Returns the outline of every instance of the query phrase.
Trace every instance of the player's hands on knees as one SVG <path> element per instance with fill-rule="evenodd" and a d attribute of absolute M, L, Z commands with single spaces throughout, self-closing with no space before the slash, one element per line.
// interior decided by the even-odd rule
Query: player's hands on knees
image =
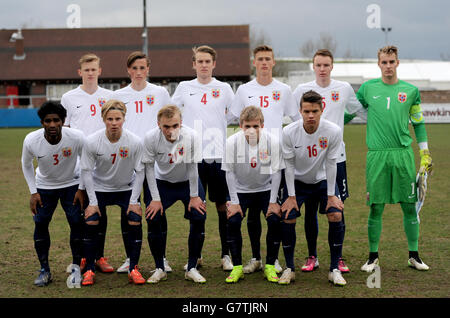
<path fill-rule="evenodd" d="M 327 210 L 332 207 L 336 208 L 342 211 L 344 208 L 344 204 L 338 197 L 333 195 L 334 196 L 328 196 L 327 205 L 325 210 Z"/>
<path fill-rule="evenodd" d="M 136 214 L 140 216 L 142 216 L 142 209 L 140 204 L 138 203 L 136 204 L 129 204 L 126 214 L 128 215 L 130 212 L 134 212 Z"/>
<path fill-rule="evenodd" d="M 206 203 L 198 196 L 194 197 L 191 197 L 188 206 L 188 211 L 190 212 L 192 208 L 193 208 L 200 212 L 202 215 L 206 213 Z"/>
<path fill-rule="evenodd" d="M 160 211 L 161 211 L 161 216 L 163 213 L 163 207 L 161 201 L 158 201 L 152 200 L 150 204 L 146 209 L 146 219 L 148 219 L 152 220 L 155 215 Z"/>
<path fill-rule="evenodd" d="M 84 214 L 85 219 L 89 219 L 88 218 L 96 213 L 98 213 L 100 217 L 101 215 L 101 213 L 99 209 L 98 205 L 92 206 L 94 205 L 90 205 L 85 209 Z"/>
<path fill-rule="evenodd" d="M 87 200 L 85 199 L 87 198 L 85 190 L 82 190 L 78 189 L 74 196 L 73 205 L 76 205 L 78 202 L 80 205 L 81 209 L 84 209 L 84 205 Z"/>
<path fill-rule="evenodd" d="M 268 209 L 267 211 L 266 218 L 267 218 L 272 214 L 274 214 L 280 217 L 281 217 L 281 208 L 279 204 L 277 203 L 269 203 Z"/>
<path fill-rule="evenodd" d="M 234 215 L 238 213 L 240 214 L 243 219 L 243 213 L 240 204 L 234 204 L 230 201 L 227 201 L 226 206 L 227 219 L 231 218 Z"/>
<path fill-rule="evenodd" d="M 40 195 L 39 193 L 33 193 L 35 194 L 31 194 L 30 201 L 30 209 L 33 215 L 36 215 L 37 213 L 37 207 L 39 204 L 39 207 L 43 207 L 43 206 Z"/>
<path fill-rule="evenodd" d="M 296 198 L 295 196 L 289 196 L 284 202 L 281 207 L 281 211 L 284 212 L 289 212 L 285 215 L 288 215 L 290 211 L 291 211 L 294 209 L 298 211 L 299 211 L 299 209 Z"/>

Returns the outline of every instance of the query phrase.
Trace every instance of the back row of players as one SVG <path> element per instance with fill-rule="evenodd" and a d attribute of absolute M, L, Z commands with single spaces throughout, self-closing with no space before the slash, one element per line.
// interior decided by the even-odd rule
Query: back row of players
<path fill-rule="evenodd" d="M 32 195 L 30 203 L 35 222 L 35 246 L 41 265 L 41 272 L 34 283 L 40 287 L 52 281 L 47 257 L 50 243 L 48 225 L 59 198 L 71 225 L 71 245 L 73 256 L 68 285 L 77 285 L 81 279 L 80 273 L 84 271 L 82 285 L 93 285 L 96 267 L 103 272 L 115 271 L 103 254 L 107 222 L 106 205 L 121 206 L 121 228 L 127 259 L 116 271 L 128 273 L 130 283 L 146 283 L 137 266 L 142 242 L 142 212 L 139 200 L 143 185 L 149 245 L 157 267 L 147 282 L 156 283 L 167 278 L 167 273 L 172 270 L 166 257 L 167 221 L 165 211 L 175 202 L 181 199 L 185 207 L 185 217 L 190 223 L 188 262 L 185 266 L 185 278 L 201 284 L 207 280 L 197 271 L 202 263 L 201 251 L 205 237 L 206 189 L 218 212 L 222 268 L 230 272 L 226 282 L 238 282 L 244 274 L 263 269 L 260 251 L 261 224 L 260 213 L 264 213 L 268 224 L 266 261 L 264 267 L 264 277 L 269 281 L 287 285 L 295 279 L 294 252 L 296 239 L 295 224 L 301 204 L 305 203 L 305 227 L 309 256 L 301 270 L 312 271 L 319 266 L 316 248 L 318 232 L 317 210 L 327 214 L 329 223 L 330 267 L 328 279 L 337 286 L 347 284 L 341 274 L 350 271 L 341 257 L 345 231 L 342 203 L 348 195 L 345 161 L 345 148 L 342 138 L 345 111 L 365 117 L 368 107 L 362 107 L 349 83 L 332 80 L 333 55 L 328 50 L 319 50 L 312 59 L 317 80 L 299 86 L 292 94 L 288 86 L 272 78 L 272 69 L 275 64 L 273 50 L 267 46 L 259 46 L 254 51 L 255 79 L 239 87 L 235 96 L 230 85 L 211 77 L 216 64 L 216 52 L 211 47 L 201 46 L 193 50 L 193 67 L 198 76 L 195 80 L 181 82 L 171 98 L 165 88 L 147 82 L 150 65 L 149 59 L 141 52 L 133 52 L 126 61 L 131 84 L 114 92 L 99 87 L 100 59 L 91 53 L 80 58 L 79 74 L 83 84 L 62 96 L 61 106 L 45 103 L 38 113 L 44 128 L 28 135 L 24 142 L 22 161 L 24 173 Z M 253 256 L 246 266 L 242 266 L 242 246 L 241 223 L 248 209 L 247 223 Z M 226 139 L 226 124 L 238 117 L 241 131 Z M 378 262 L 376 251 L 370 246 L 369 260 L 361 269 L 371 271 Z M 281 241 L 286 261 L 286 270 L 282 270 L 277 258 Z M 410 260 L 416 269 L 425 269 L 426 265 L 414 253 Z M 282 130 L 283 116 L 289 116 L 294 122 Z M 32 163 L 33 157 L 37 158 L 38 165 L 35 178 Z M 78 175 L 77 156 L 81 158 L 81 181 Z M 83 189 L 85 189 L 90 203 L 84 204 Z M 409 251 L 418 253 L 413 241 Z M 62 128 L 62 124 L 79 130 Z"/>

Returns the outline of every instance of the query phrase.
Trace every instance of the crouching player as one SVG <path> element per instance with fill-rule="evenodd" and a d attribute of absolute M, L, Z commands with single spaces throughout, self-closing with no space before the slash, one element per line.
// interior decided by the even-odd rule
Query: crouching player
<path fill-rule="evenodd" d="M 241 130 L 227 139 L 225 157 L 221 168 L 226 171 L 226 179 L 231 200 L 227 202 L 227 235 L 233 263 L 233 270 L 226 279 L 226 283 L 235 283 L 244 278 L 244 273 L 242 263 L 242 243 L 241 224 L 248 208 L 265 214 L 268 227 L 266 239 L 267 252 L 264 276 L 270 282 L 289 284 L 295 273 L 289 269 L 285 270 L 280 280 L 274 267 L 277 258 L 281 239 L 281 214 L 280 207 L 276 201 L 281 179 L 281 171 L 284 167 L 280 142 L 278 136 L 272 135 L 264 129 L 264 117 L 260 108 L 253 106 L 247 106 L 240 114 L 240 126 Z"/>
<path fill-rule="evenodd" d="M 148 224 L 148 240 L 150 249 L 155 261 L 156 268 L 152 276 L 148 279 L 146 283 L 156 283 L 167 279 L 164 263 L 165 240 L 163 236 L 162 225 L 163 213 L 180 199 L 184 205 L 184 217 L 190 221 L 190 229 L 188 241 L 188 264 L 185 274 L 185 279 L 200 283 L 206 283 L 205 278 L 196 270 L 197 259 L 200 258 L 205 232 L 206 209 L 205 194 L 202 186 L 199 180 L 197 164 L 201 160 L 202 150 L 202 145 L 194 130 L 182 125 L 181 111 L 174 105 L 169 104 L 161 108 L 157 115 L 158 127 L 147 132 L 144 139 L 144 150 L 143 161 L 145 165 L 146 175 L 151 196 L 145 203 L 147 207 L 145 216 Z"/>
<path fill-rule="evenodd" d="M 102 115 L 106 128 L 98 131 L 88 137 L 81 159 L 81 174 L 89 199 L 89 205 L 85 211 L 85 239 L 86 271 L 83 276 L 82 285 L 93 285 L 95 280 L 95 258 L 99 250 L 103 251 L 104 243 L 104 234 L 101 238 L 98 233 L 106 234 L 107 222 L 106 206 L 117 205 L 121 208 L 121 220 L 122 232 L 128 232 L 128 237 L 124 243 L 129 250 L 130 260 L 129 275 L 129 281 L 138 284 L 144 284 L 145 280 L 139 272 L 137 265 L 139 259 L 142 242 L 141 208 L 138 202 L 144 178 L 144 166 L 142 162 L 142 155 L 143 149 L 141 139 L 129 131 L 122 128 L 125 119 L 126 107 L 123 103 L 117 100 L 109 100 L 102 108 Z"/>
<path fill-rule="evenodd" d="M 303 118 L 283 128 L 283 155 L 286 166 L 285 174 L 288 193 L 281 209 L 284 214 L 299 209 L 303 203 L 307 201 L 320 207 L 319 213 L 327 214 L 329 225 L 328 238 L 331 256 L 330 271 L 327 279 L 334 284 L 342 286 L 347 284 L 337 266 L 341 256 L 344 233 L 342 219 L 343 202 L 335 195 L 339 193 L 336 183 L 336 161 L 342 141 L 341 129 L 335 124 L 320 117 L 323 111 L 321 95 L 313 91 L 309 91 L 303 94 L 300 103 L 300 112 Z M 285 224 L 283 231 L 283 238 L 282 242 L 288 267 L 293 266 L 293 254 L 296 236 L 295 231 L 295 217 L 292 223 Z"/>
<path fill-rule="evenodd" d="M 24 140 L 22 154 L 22 170 L 31 194 L 30 201 L 30 208 L 35 223 L 34 236 L 34 245 L 41 267 L 39 275 L 33 283 L 38 286 L 47 286 L 52 280 L 48 258 L 50 246 L 49 224 L 59 200 L 66 215 L 70 228 L 70 245 L 72 253 L 72 269 L 74 281 L 78 283 L 78 288 L 81 279 L 80 268 L 82 249 L 82 237 L 83 221 L 81 208 L 83 204 L 83 198 L 77 165 L 77 158 L 81 156 L 84 143 L 84 136 L 82 132 L 75 129 L 63 127 L 66 116 L 66 109 L 61 105 L 54 102 L 45 102 L 38 111 L 41 122 L 42 128 L 28 134 Z M 37 167 L 34 173 L 33 158 L 37 159 Z"/>

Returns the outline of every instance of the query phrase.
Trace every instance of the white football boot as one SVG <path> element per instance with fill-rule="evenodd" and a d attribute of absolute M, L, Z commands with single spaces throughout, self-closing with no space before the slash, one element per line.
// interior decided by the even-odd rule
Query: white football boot
<path fill-rule="evenodd" d="M 221 260 L 222 267 L 224 271 L 231 271 L 233 268 L 233 264 L 229 255 L 225 255 Z"/>
<path fill-rule="evenodd" d="M 416 269 L 421 271 L 425 271 L 429 270 L 429 266 L 424 263 L 420 258 L 417 261 L 415 258 L 411 257 L 408 261 L 408 266 Z"/>
<path fill-rule="evenodd" d="M 333 271 L 329 272 L 328 276 L 328 280 L 334 284 L 334 285 L 341 286 L 345 286 L 346 284 L 346 282 L 341 273 L 338 269 L 333 269 Z"/>
<path fill-rule="evenodd" d="M 130 262 L 130 258 L 126 258 L 126 259 L 122 265 L 115 271 L 118 273 L 128 273 L 129 271 Z"/>
<path fill-rule="evenodd" d="M 167 278 L 167 273 L 160 268 L 158 268 L 153 271 L 152 270 L 153 274 L 149 279 L 148 277 L 147 283 L 154 284 L 158 283 L 162 280 L 166 280 Z"/>
<path fill-rule="evenodd" d="M 253 258 L 244 266 L 243 271 L 246 275 L 247 274 L 262 270 L 262 264 L 261 260 L 257 260 L 256 258 Z M 278 271 L 277 272 L 278 274 Z"/>
<path fill-rule="evenodd" d="M 369 264 L 369 260 L 361 267 L 361 271 L 370 272 L 368 273 L 373 272 L 376 266 L 379 265 L 379 261 L 377 257 L 373 262 Z"/>
<path fill-rule="evenodd" d="M 191 268 L 190 270 L 185 272 L 185 279 L 194 281 L 196 283 L 205 283 L 206 281 L 206 279 L 200 274 L 196 268 Z"/>

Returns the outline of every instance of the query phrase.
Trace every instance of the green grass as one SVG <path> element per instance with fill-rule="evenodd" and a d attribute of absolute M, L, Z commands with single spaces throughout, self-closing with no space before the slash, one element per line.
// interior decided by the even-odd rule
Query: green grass
<path fill-rule="evenodd" d="M 29 206 L 29 192 L 22 174 L 20 160 L 23 139 L 32 129 L 0 129 L 0 142 L 3 150 L 0 155 L 0 169 L 1 173 L 0 194 L 0 297 L 49 297 L 111 297 L 192 298 L 203 297 L 238 298 L 357 297 L 379 298 L 384 297 L 448 297 L 450 293 L 449 271 L 450 265 L 450 228 L 449 224 L 450 150 L 448 139 L 449 125 L 427 125 L 431 153 L 434 161 L 435 173 L 430 179 L 426 202 L 421 213 L 421 232 L 419 247 L 422 258 L 432 269 L 427 272 L 419 272 L 407 267 L 408 250 L 402 223 L 402 214 L 399 205 L 387 205 L 383 217 L 383 229 L 380 246 L 381 278 L 381 289 L 369 289 L 366 285 L 368 274 L 359 271 L 359 267 L 365 262 L 368 253 L 367 232 L 366 228 L 368 208 L 365 204 L 365 125 L 348 125 L 345 130 L 350 197 L 346 202 L 346 235 L 344 247 L 344 255 L 351 270 L 345 277 L 349 284 L 343 288 L 333 287 L 327 280 L 329 254 L 327 238 L 328 226 L 325 216 L 320 216 L 318 250 L 321 267 L 313 273 L 302 273 L 298 269 L 295 282 L 288 286 L 280 286 L 263 280 L 261 272 L 245 276 L 244 280 L 235 285 L 225 285 L 226 273 L 220 269 L 220 241 L 217 227 L 218 221 L 214 205 L 208 202 L 208 216 L 206 224 L 206 237 L 203 252 L 205 266 L 200 269 L 207 280 L 206 284 L 200 286 L 185 280 L 182 268 L 187 259 L 188 222 L 183 218 L 183 210 L 179 202 L 167 211 L 169 229 L 168 233 L 167 256 L 174 270 L 165 282 L 155 285 L 134 286 L 128 283 L 127 275 L 97 273 L 97 283 L 93 287 L 70 290 L 66 287 L 65 267 L 71 262 L 68 233 L 69 229 L 62 209 L 58 206 L 50 226 L 51 239 L 50 262 L 54 279 L 52 284 L 45 288 L 39 288 L 32 285 L 39 266 L 33 243 L 33 222 Z M 105 253 L 114 267 L 120 266 L 124 259 L 124 251 L 120 230 L 120 218 L 118 208 L 113 207 L 108 210 L 108 227 Z M 303 216 L 297 220 L 297 241 L 295 260 L 297 266 L 303 264 L 307 251 L 303 227 Z M 146 238 L 146 224 L 143 225 L 144 235 L 140 264 L 142 274 L 147 278 L 154 266 Z M 245 222 L 242 228 L 244 240 L 243 262 L 252 257 Z M 263 219 L 263 233 L 261 241 L 263 260 L 265 256 L 265 223 Z M 280 248 L 279 260 L 284 265 L 283 252 Z"/>

